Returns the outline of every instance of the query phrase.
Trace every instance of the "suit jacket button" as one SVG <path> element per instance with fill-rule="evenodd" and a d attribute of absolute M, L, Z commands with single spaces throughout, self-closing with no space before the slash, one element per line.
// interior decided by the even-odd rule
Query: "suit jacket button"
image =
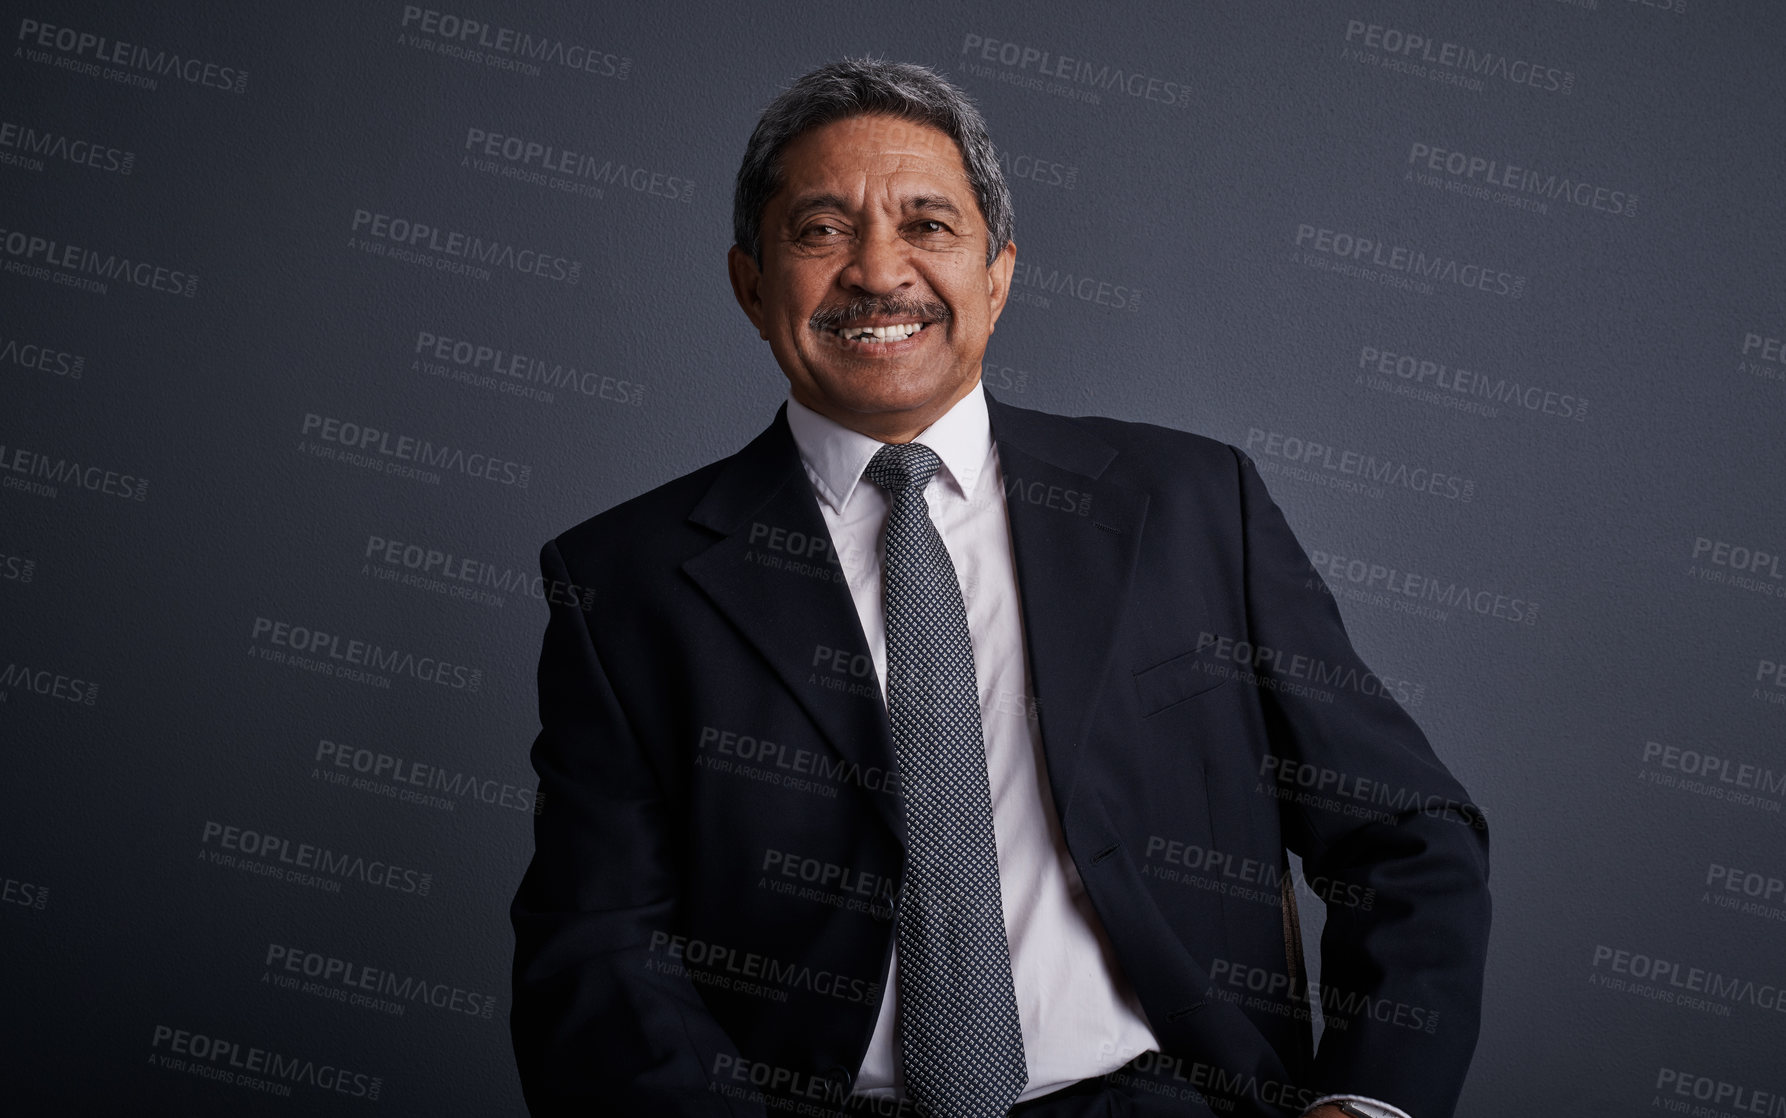
<path fill-rule="evenodd" d="M 840 1064 L 832 1066 L 825 1071 L 823 1077 L 835 1083 L 842 1089 L 847 1091 L 853 1085 L 854 1075 L 847 1067 Z"/>

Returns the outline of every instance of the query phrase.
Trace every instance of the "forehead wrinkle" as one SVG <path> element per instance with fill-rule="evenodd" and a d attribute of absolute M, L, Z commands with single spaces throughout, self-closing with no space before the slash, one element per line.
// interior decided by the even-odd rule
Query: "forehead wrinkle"
<path fill-rule="evenodd" d="M 967 176 L 937 166 L 935 160 L 922 160 L 920 166 L 900 168 L 883 176 L 879 185 L 880 210 L 907 215 L 936 214 L 958 220 L 964 219 L 971 192 L 965 197 L 957 198 L 949 186 L 967 188 Z"/>
<path fill-rule="evenodd" d="M 916 191 L 929 194 L 950 193 L 949 188 L 971 189 L 971 183 L 953 139 L 935 129 L 875 114 L 835 121 L 793 141 L 790 162 L 815 163 L 813 146 L 824 136 L 837 158 L 819 163 L 790 211 L 815 195 L 830 194 L 845 203 L 868 192 L 884 193 L 895 188 L 894 179 L 921 177 L 944 188 Z"/>
<path fill-rule="evenodd" d="M 841 190 L 820 188 L 806 192 L 789 202 L 786 219 L 789 223 L 795 223 L 812 214 L 830 209 L 844 213 L 869 208 L 868 197 L 877 197 L 880 203 L 873 207 L 882 211 L 895 210 L 902 214 L 938 214 L 961 220 L 967 214 L 962 206 L 931 182 L 900 185 L 890 175 L 876 190 L 872 184 L 864 184 L 862 189 Z"/>

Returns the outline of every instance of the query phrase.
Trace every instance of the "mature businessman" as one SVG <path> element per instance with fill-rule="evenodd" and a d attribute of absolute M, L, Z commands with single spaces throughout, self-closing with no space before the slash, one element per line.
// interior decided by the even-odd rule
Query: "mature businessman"
<path fill-rule="evenodd" d="M 544 545 L 543 575 L 594 592 L 553 603 L 539 666 L 537 851 L 516 896 L 513 1037 L 528 1104 L 536 1114 L 736 1115 L 847 1112 L 1060 1118 L 1100 1115 L 1452 1115 L 1476 1039 L 1489 916 L 1486 825 L 1393 694 L 1354 654 L 1335 606 L 1247 457 L 1231 445 L 1150 424 L 1048 415 L 999 401 L 980 383 L 981 357 L 1007 298 L 1015 258 L 1010 199 L 981 117 L 959 90 L 923 67 L 868 60 L 835 63 L 801 77 L 762 114 L 738 175 L 729 275 L 737 300 L 789 379 L 788 399 L 767 428 L 739 452 L 606 511 Z M 1285 851 L 1300 854 L 1309 893 L 1327 902 L 1318 986 L 1305 975 Z M 1314 1048 L 1311 1001 L 1326 1021 Z"/>

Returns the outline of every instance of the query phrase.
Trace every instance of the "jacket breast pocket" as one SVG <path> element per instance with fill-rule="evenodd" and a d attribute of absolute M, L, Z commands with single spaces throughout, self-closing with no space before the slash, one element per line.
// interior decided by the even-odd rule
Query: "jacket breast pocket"
<path fill-rule="evenodd" d="M 1234 679 L 1231 667 L 1215 657 L 1211 648 L 1198 649 L 1194 648 L 1154 666 L 1135 672 L 1133 676 L 1142 716 L 1147 717 Z"/>

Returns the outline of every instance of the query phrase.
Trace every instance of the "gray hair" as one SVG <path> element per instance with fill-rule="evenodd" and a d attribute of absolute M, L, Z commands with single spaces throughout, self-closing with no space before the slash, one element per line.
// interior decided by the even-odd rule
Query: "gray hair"
<path fill-rule="evenodd" d="M 980 112 L 966 94 L 936 72 L 921 65 L 863 58 L 838 60 L 799 77 L 765 109 L 750 138 L 737 177 L 734 195 L 734 236 L 736 244 L 762 266 L 762 214 L 768 202 L 783 186 L 782 149 L 801 134 L 841 118 L 872 114 L 887 115 L 934 127 L 950 136 L 957 145 L 989 234 L 988 268 L 1012 238 L 1013 214 L 1010 192 Z"/>

